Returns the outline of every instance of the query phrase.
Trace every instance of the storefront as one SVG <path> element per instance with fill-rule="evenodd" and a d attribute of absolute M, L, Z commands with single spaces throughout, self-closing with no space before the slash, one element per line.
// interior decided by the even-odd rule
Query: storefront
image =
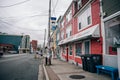
<path fill-rule="evenodd" d="M 120 15 L 118 14 L 114 14 L 104 19 L 104 23 L 105 35 L 105 40 L 104 38 L 105 44 L 105 49 L 104 47 L 105 52 L 103 60 L 104 65 L 115 67 L 117 68 L 120 69 L 120 64 L 119 66 L 120 62 L 119 63 L 120 58 L 120 54 L 118 50 L 118 49 L 120 45 Z M 120 71 L 119 69 L 119 73 L 120 73 Z"/>

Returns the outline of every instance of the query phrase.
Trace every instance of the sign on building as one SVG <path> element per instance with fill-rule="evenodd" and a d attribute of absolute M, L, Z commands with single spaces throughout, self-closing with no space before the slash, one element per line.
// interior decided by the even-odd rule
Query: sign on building
<path fill-rule="evenodd" d="M 56 17 L 51 17 L 50 21 L 51 19 L 51 29 L 53 32 L 56 28 Z"/>

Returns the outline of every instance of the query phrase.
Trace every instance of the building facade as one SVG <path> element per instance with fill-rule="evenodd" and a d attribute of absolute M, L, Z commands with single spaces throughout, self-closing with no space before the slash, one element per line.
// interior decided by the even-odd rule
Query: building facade
<path fill-rule="evenodd" d="M 103 39 L 102 41 L 101 27 L 100 10 L 100 1 L 98 0 L 76 0 L 72 1 L 72 2 L 64 15 L 61 20 L 61 31 L 60 29 L 61 35 L 61 42 L 60 40 L 59 44 L 61 48 L 62 59 L 71 63 L 78 64 L 76 65 L 81 65 L 82 63 L 82 61 L 80 55 L 87 54 L 102 54 L 102 45 Z"/>
<path fill-rule="evenodd" d="M 30 36 L 29 35 L 25 35 L 23 36 L 22 34 L 22 38 L 21 43 L 19 47 L 19 53 L 29 53 L 30 51 Z"/>
<path fill-rule="evenodd" d="M 63 56 L 60 54 L 60 46 L 58 44 L 60 40 L 60 36 L 61 32 L 60 34 L 61 24 L 60 23 L 62 16 L 60 16 L 57 21 L 56 36 L 56 54 L 58 59 L 59 59 Z"/>
<path fill-rule="evenodd" d="M 36 40 L 32 40 L 31 43 L 31 51 L 32 53 L 36 51 L 37 51 L 38 41 Z"/>
<path fill-rule="evenodd" d="M 23 35 L 25 36 L 21 35 L 17 35 L 5 34 L 0 34 L 0 47 L 5 48 L 5 50 L 8 54 L 9 51 L 16 51 L 18 53 L 25 53 L 29 52 L 30 48 L 30 39 L 29 35 Z"/>
<path fill-rule="evenodd" d="M 21 43 L 22 37 L 21 35 L 17 35 L 3 34 L 1 32 L 0 37 L 0 48 L 5 48 L 5 52 L 8 53 L 10 51 L 16 51 L 18 54 L 19 50 L 20 49 L 18 49 Z"/>

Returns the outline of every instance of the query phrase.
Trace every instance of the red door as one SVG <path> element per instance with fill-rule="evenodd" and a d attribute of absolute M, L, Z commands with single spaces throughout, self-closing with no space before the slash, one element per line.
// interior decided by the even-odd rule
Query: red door
<path fill-rule="evenodd" d="M 68 46 L 66 49 L 66 60 L 68 63 Z"/>

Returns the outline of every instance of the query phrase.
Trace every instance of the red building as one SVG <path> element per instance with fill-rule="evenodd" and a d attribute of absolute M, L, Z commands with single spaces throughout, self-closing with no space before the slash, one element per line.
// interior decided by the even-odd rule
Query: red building
<path fill-rule="evenodd" d="M 100 12 L 100 4 L 99 0 L 73 0 L 69 7 L 65 13 L 61 21 L 61 42 L 60 40 L 59 44 L 61 48 L 61 51 L 62 59 L 66 61 L 68 61 L 72 63 L 79 64 L 79 65 L 83 63 L 82 62 L 80 55 L 85 54 L 102 54 L 102 42 L 101 29 Z"/>
<path fill-rule="evenodd" d="M 37 45 L 38 41 L 36 40 L 32 40 L 31 42 L 31 46 L 34 52 L 35 51 L 37 50 Z"/>

